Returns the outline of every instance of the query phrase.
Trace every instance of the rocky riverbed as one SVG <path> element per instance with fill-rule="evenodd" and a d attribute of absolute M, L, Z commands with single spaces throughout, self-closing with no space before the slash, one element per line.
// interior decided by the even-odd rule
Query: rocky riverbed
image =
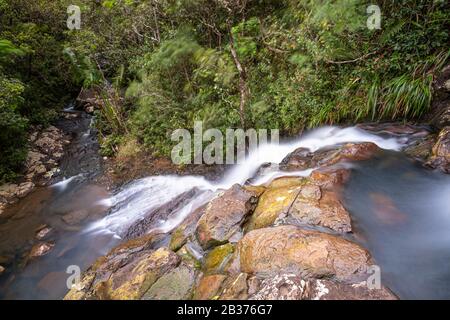
<path fill-rule="evenodd" d="M 169 232 L 161 232 L 156 222 L 148 218 L 158 216 L 158 220 L 164 220 L 175 211 L 174 207 L 161 206 L 138 221 L 142 228 L 98 260 L 85 272 L 80 285 L 69 292 L 64 299 L 301 299 L 398 299 L 396 295 L 384 285 L 374 289 L 370 284 L 373 267 L 376 262 L 353 231 L 351 215 L 344 206 L 342 193 L 352 174 L 352 165 L 372 159 L 383 152 L 374 142 L 352 142 L 326 147 L 312 152 L 305 147 L 295 150 L 275 166 L 264 165 L 277 171 L 281 176 L 261 185 L 246 183 L 233 185 L 228 189 L 217 192 L 212 199 L 191 212 Z M 405 142 L 406 153 L 422 161 L 424 166 L 432 166 L 448 173 L 448 128 L 444 127 L 437 136 L 425 127 L 399 124 L 367 125 L 360 127 Z M 389 223 L 403 218 L 385 203 L 382 219 Z M 194 191 L 178 195 L 170 205 L 182 204 L 199 195 Z M 310 175 L 301 177 L 290 174 L 310 169 Z"/>
<path fill-rule="evenodd" d="M 399 123 L 368 123 L 346 128 L 321 128 L 282 146 L 268 146 L 263 153 L 263 161 L 252 158 L 242 165 L 227 169 L 206 167 L 179 168 L 166 161 L 141 154 L 133 159 L 106 160 L 106 167 L 98 154 L 98 145 L 91 129 L 89 115 L 69 112 L 56 127 L 38 130 L 30 138 L 30 150 L 23 180 L 0 188 L 0 214 L 3 239 L 0 258 L 0 285 L 5 297 L 25 298 L 106 299 L 283 299 L 310 300 L 349 299 L 450 298 L 450 289 L 443 285 L 450 280 L 448 272 L 439 267 L 447 258 L 447 223 L 450 162 L 450 87 L 446 68 L 447 79 L 436 81 L 436 100 L 426 125 Z M 69 291 L 66 285 L 68 266 L 76 266 L 85 272 Z M 422 275 L 423 279 L 417 279 L 408 273 Z"/>

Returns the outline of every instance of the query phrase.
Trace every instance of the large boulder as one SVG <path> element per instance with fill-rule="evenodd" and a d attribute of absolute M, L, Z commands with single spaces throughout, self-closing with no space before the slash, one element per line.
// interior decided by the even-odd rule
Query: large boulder
<path fill-rule="evenodd" d="M 99 258 L 94 264 L 83 276 L 80 284 L 70 290 L 65 299 L 70 300 L 77 299 L 109 299 L 118 300 L 141 299 L 157 280 L 177 267 L 181 260 L 180 256 L 168 249 L 163 247 L 158 249 L 153 249 L 153 244 L 160 239 L 158 235 L 149 235 L 141 238 L 132 240 L 120 245 L 112 250 L 108 255 Z"/>
<path fill-rule="evenodd" d="M 374 156 L 380 149 L 376 144 L 369 142 L 363 142 L 361 143 L 348 143 L 341 145 L 321 149 L 314 152 L 310 152 L 304 148 L 300 148 L 294 151 L 282 160 L 280 167 L 282 170 L 291 171 L 304 170 L 310 168 L 330 166 L 342 162 L 362 161 L 367 160 Z"/>
<path fill-rule="evenodd" d="M 351 222 L 350 215 L 340 202 L 338 194 L 332 187 L 337 185 L 346 179 L 347 175 L 344 169 L 328 170 L 330 171 L 314 171 L 314 177 L 308 178 L 283 177 L 275 180 L 268 186 L 266 191 L 261 195 L 257 206 L 246 227 L 246 230 L 250 230 L 262 228 L 270 226 L 287 217 L 290 222 L 321 226 L 333 229 L 338 232 L 351 232 Z"/>
<path fill-rule="evenodd" d="M 254 230 L 247 233 L 238 245 L 240 260 L 240 268 L 243 272 L 255 274 L 293 273 L 309 277 L 327 277 L 345 281 L 357 279 L 363 276 L 368 267 L 369 255 L 367 251 L 358 245 L 342 238 L 329 234 L 316 231 L 306 230 L 293 226 L 281 226 Z"/>
<path fill-rule="evenodd" d="M 349 213 L 343 206 L 340 201 L 337 193 L 333 191 L 327 191 L 321 192 L 318 186 L 308 186 L 308 188 L 304 188 L 293 204 L 289 212 L 289 215 L 299 222 L 306 224 L 326 227 L 338 232 L 346 233 L 351 231 L 351 219 Z M 306 193 L 304 189 L 312 189 L 312 195 L 304 194 Z"/>
<path fill-rule="evenodd" d="M 268 187 L 266 191 L 260 196 L 257 207 L 252 215 L 246 228 L 247 230 L 251 230 L 271 226 L 280 215 L 287 214 L 306 181 L 305 179 L 297 178 L 287 177 L 274 180 Z"/>
<path fill-rule="evenodd" d="M 248 215 L 252 213 L 256 205 L 257 199 L 256 194 L 243 188 L 236 184 L 222 194 L 211 201 L 208 205 L 204 214 L 198 222 L 196 232 L 197 239 L 203 248 L 207 249 L 213 246 L 226 243 L 235 233 L 240 232 L 243 223 Z"/>

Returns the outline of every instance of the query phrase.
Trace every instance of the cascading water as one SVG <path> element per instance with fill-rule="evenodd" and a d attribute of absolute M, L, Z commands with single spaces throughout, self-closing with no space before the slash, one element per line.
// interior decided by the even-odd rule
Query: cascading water
<path fill-rule="evenodd" d="M 212 199 L 221 190 L 226 189 L 237 183 L 265 184 L 280 176 L 308 176 L 315 168 L 294 172 L 280 171 L 277 166 L 286 155 L 298 148 L 304 148 L 313 152 L 320 149 L 350 142 L 372 142 L 386 151 L 371 160 L 349 165 L 352 170 L 351 179 L 344 192 L 345 204 L 352 216 L 354 230 L 382 268 L 382 278 L 401 298 L 430 297 L 450 297 L 446 284 L 450 278 L 446 265 L 450 243 L 447 230 L 449 213 L 448 195 L 450 182 L 447 176 L 427 170 L 414 164 L 398 151 L 409 141 L 403 136 L 381 136 L 353 127 L 347 128 L 325 127 L 310 132 L 297 139 L 278 145 L 268 144 L 262 145 L 247 157 L 244 163 L 235 165 L 218 181 L 209 181 L 199 176 L 155 176 L 132 181 L 112 196 L 85 181 L 91 174 L 91 169 L 98 168 L 96 160 L 92 167 L 89 161 L 78 173 L 71 164 L 63 162 L 62 166 L 71 177 L 39 191 L 22 200 L 20 206 L 14 210 L 30 211 L 30 216 L 39 217 L 51 224 L 53 215 L 59 221 L 61 216 L 74 210 L 87 210 L 92 218 L 79 229 L 61 229 L 55 247 L 52 252 L 27 266 L 3 295 L 10 298 L 61 298 L 67 290 L 65 283 L 67 266 L 74 264 L 84 269 L 91 265 L 95 258 L 106 253 L 114 246 L 128 237 L 126 232 L 155 214 L 156 219 L 145 232 L 168 233 L 179 225 L 189 214 Z M 91 142 L 91 132 L 83 132 L 79 140 Z M 274 163 L 272 170 L 259 170 L 265 163 Z M 29 228 L 32 237 L 39 220 Z M 416 253 L 423 256 L 423 260 L 418 259 Z M 166 211 L 157 211 L 165 207 Z"/>
<path fill-rule="evenodd" d="M 313 152 L 325 147 L 351 142 L 373 142 L 383 149 L 392 150 L 399 150 L 403 144 L 396 138 L 383 138 L 354 127 L 345 128 L 329 127 L 324 127 L 313 131 L 292 142 L 281 144 L 269 144 L 262 145 L 247 157 L 243 163 L 237 164 L 219 181 L 214 183 L 208 181 L 202 177 L 190 176 L 160 176 L 144 178 L 131 183 L 116 195 L 104 202 L 112 207 L 111 213 L 103 219 L 92 224 L 86 231 L 91 232 L 111 232 L 119 236 L 122 231 L 157 207 L 161 206 L 187 191 L 193 188 L 197 188 L 204 192 L 216 192 L 221 189 L 229 189 L 234 183 L 243 184 L 249 179 L 253 177 L 262 164 L 267 163 L 279 164 L 284 157 L 297 148 L 305 148 Z M 275 171 L 257 178 L 252 184 L 264 184 L 279 176 L 308 176 L 313 169 L 294 172 L 288 172 Z M 177 226 L 174 221 L 181 223 L 182 219 L 172 219 L 170 223 L 163 221 L 158 227 L 168 232 Z M 203 201 L 198 201 L 197 196 L 192 200 L 195 204 L 194 209 L 207 201 L 210 197 L 205 196 Z M 186 215 L 186 210 L 180 210 L 180 216 Z"/>

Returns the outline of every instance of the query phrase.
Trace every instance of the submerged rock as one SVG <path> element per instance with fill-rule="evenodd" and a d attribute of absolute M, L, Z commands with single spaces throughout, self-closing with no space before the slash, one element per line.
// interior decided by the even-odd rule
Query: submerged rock
<path fill-rule="evenodd" d="M 43 256 L 50 252 L 53 248 L 55 244 L 54 243 L 46 242 L 42 242 L 44 243 L 39 243 L 33 246 L 29 255 L 30 260 L 31 259 Z"/>
<path fill-rule="evenodd" d="M 208 205 L 204 214 L 198 222 L 196 231 L 197 239 L 205 250 L 215 245 L 226 243 L 235 233 L 240 231 L 243 223 L 249 214 L 252 213 L 256 205 L 257 199 L 255 193 L 249 191 L 236 184 L 222 194 L 211 201 Z"/>
<path fill-rule="evenodd" d="M 293 273 L 310 277 L 331 277 L 345 281 L 360 277 L 367 268 L 369 260 L 369 253 L 358 245 L 340 237 L 316 231 L 305 230 L 294 226 L 281 226 L 254 230 L 247 233 L 239 243 L 240 265 L 241 272 L 266 274 L 281 273 Z"/>
<path fill-rule="evenodd" d="M 44 240 L 53 230 L 52 228 L 46 225 L 41 225 L 36 231 L 36 239 L 39 240 Z"/>
<path fill-rule="evenodd" d="M 161 222 L 166 220 L 170 218 L 172 214 L 176 213 L 180 209 L 187 205 L 193 198 L 199 194 L 199 191 L 196 187 L 190 190 L 181 194 L 171 201 L 144 214 L 143 218 L 133 223 L 126 231 L 123 238 L 127 240 L 140 237 L 146 234 L 157 227 Z"/>
<path fill-rule="evenodd" d="M 80 223 L 86 219 L 89 215 L 89 214 L 88 210 L 76 210 L 62 216 L 61 218 L 66 224 L 71 225 L 76 225 Z"/>
<path fill-rule="evenodd" d="M 339 188 L 343 186 L 348 180 L 350 176 L 350 171 L 347 169 L 336 167 L 326 167 L 324 168 L 320 168 L 313 171 L 310 176 L 310 180 L 315 184 L 323 188 L 328 189 Z"/>

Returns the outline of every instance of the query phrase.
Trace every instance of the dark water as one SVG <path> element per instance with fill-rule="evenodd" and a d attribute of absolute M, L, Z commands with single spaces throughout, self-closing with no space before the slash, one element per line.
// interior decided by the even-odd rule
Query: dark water
<path fill-rule="evenodd" d="M 104 234 L 85 234 L 82 229 L 90 222 L 98 220 L 106 214 L 108 208 L 97 201 L 107 198 L 108 194 L 103 188 L 86 182 L 72 180 L 65 188 L 59 187 L 40 188 L 14 206 L 10 207 L 5 214 L 10 215 L 9 219 L 0 222 L 0 257 L 7 261 L 7 271 L 0 279 L 0 299 L 61 299 L 68 290 L 67 285 L 67 278 L 74 273 L 67 273 L 69 266 L 78 266 L 82 272 L 93 263 L 97 257 L 105 254 L 118 241 L 112 235 Z M 34 245 L 42 242 L 55 244 L 52 250 L 46 255 L 32 259 L 28 258 L 29 253 Z M 36 240 L 36 231 L 43 223 L 53 229 L 43 241 Z M 72 221 L 68 223 L 63 219 L 64 215 L 72 213 L 79 217 L 84 217 L 82 221 Z"/>
<path fill-rule="evenodd" d="M 97 257 L 105 254 L 118 241 L 109 234 L 88 234 L 83 231 L 88 224 L 105 216 L 109 208 L 100 202 L 110 196 L 109 192 L 93 182 L 96 175 L 101 174 L 101 158 L 95 132 L 91 127 L 91 117 L 82 112 L 73 112 L 70 118 L 60 120 L 57 125 L 72 137 L 72 142 L 65 151 L 65 155 L 60 164 L 61 173 L 51 181 L 52 186 L 38 188 L 16 204 L 7 208 L 0 218 L 0 264 L 7 268 L 0 278 L 0 299 L 61 299 L 68 290 L 67 280 L 73 273 L 67 273 L 68 266 L 78 266 L 82 271 L 91 265 Z M 54 245 L 51 251 L 43 256 L 30 259 L 29 254 L 35 244 L 48 243 Z M 53 230 L 42 240 L 36 239 L 36 233 L 44 224 Z"/>
<path fill-rule="evenodd" d="M 402 299 L 450 299 L 450 177 L 444 174 L 427 170 L 397 152 L 385 152 L 375 158 L 360 164 L 352 171 L 351 179 L 345 191 L 346 208 L 350 211 L 356 232 L 361 236 L 365 245 L 381 268 L 382 281 Z"/>

